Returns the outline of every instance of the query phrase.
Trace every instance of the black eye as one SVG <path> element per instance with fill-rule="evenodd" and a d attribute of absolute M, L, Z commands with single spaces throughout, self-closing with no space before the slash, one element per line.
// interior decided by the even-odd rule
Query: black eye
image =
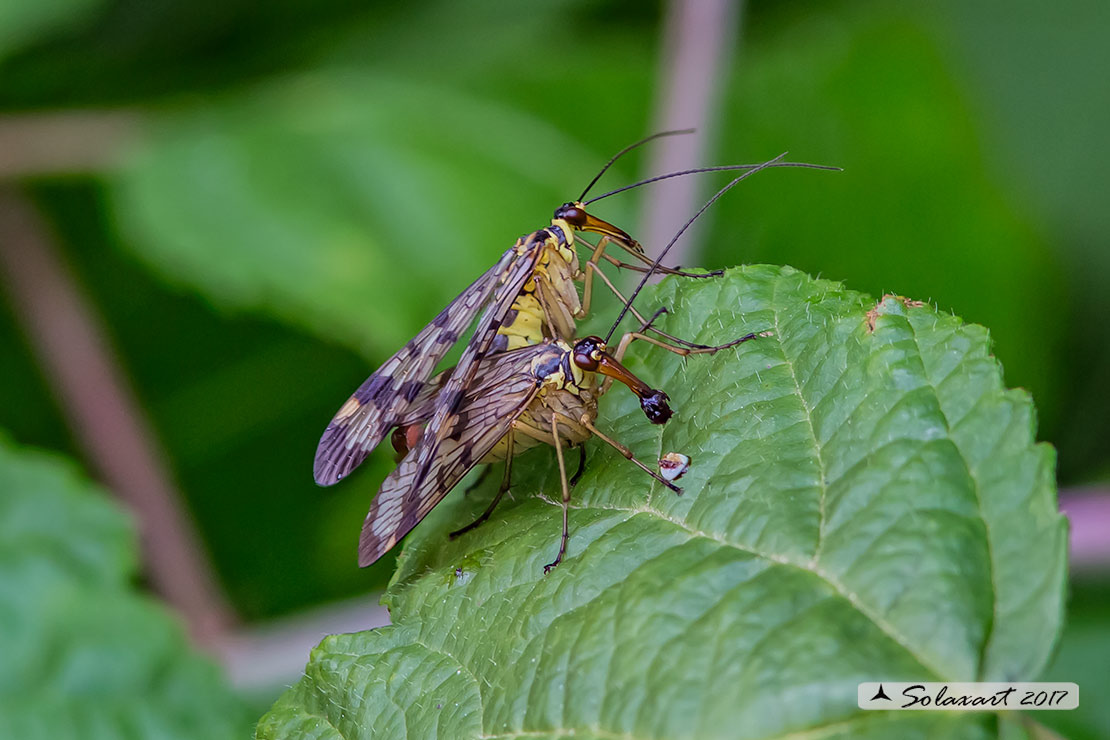
<path fill-rule="evenodd" d="M 584 370 L 592 372 L 597 370 L 599 366 L 598 361 L 592 357 L 590 353 L 586 353 L 575 351 L 573 358 L 575 365 Z"/>
<path fill-rule="evenodd" d="M 584 227 L 587 221 L 587 216 L 586 212 L 572 203 L 567 203 L 555 210 L 554 218 L 564 220 L 571 225 L 577 227 Z"/>

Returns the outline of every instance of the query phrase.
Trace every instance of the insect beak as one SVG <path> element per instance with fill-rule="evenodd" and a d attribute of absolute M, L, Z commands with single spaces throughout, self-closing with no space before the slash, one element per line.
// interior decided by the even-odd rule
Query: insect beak
<path fill-rule="evenodd" d="M 607 236 L 634 252 L 644 254 L 642 246 L 627 233 L 618 227 L 583 211 L 585 217 L 585 224 L 580 229 Z"/>
<path fill-rule="evenodd" d="M 606 353 L 602 352 L 598 361 L 598 372 L 625 384 L 640 398 L 642 408 L 649 421 L 655 424 L 662 424 L 671 418 L 673 412 L 669 406 L 669 399 L 665 393 L 650 387 L 612 357 Z"/>

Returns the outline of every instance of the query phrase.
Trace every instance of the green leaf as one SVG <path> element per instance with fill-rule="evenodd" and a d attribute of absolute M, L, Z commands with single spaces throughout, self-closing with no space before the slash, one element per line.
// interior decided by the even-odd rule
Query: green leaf
<path fill-rule="evenodd" d="M 1110 584 L 1105 573 L 1087 573 L 1087 582 L 1080 577 L 1073 578 L 1069 590 L 1067 623 L 1057 651 L 1043 679 L 1047 681 L 1073 682 L 1078 684 L 1083 697 L 1077 710 L 1064 712 L 1038 712 L 1036 718 L 1070 740 L 1103 740 L 1110 736 L 1110 705 L 1089 697 L 1110 696 L 1110 673 L 1105 669 L 1110 663 L 1110 632 L 1106 629 L 1110 621 Z"/>
<path fill-rule="evenodd" d="M 25 739 L 69 737 L 159 739 L 232 738 L 246 731 L 244 708 L 233 695 L 213 664 L 191 651 L 178 623 L 161 606 L 137 593 L 129 583 L 135 572 L 136 550 L 130 521 L 101 492 L 60 461 L 43 454 L 21 450 L 0 437 L 0 653 L 5 670 L 0 675 L 0 737 Z"/>
<path fill-rule="evenodd" d="M 587 155 L 579 145 L 533 116 L 445 89 L 366 75 L 323 73 L 259 90 L 251 98 L 190 115 L 170 116 L 116 180 L 116 209 L 130 247 L 171 280 L 197 288 L 226 306 L 265 311 L 374 355 L 389 355 L 428 319 L 427 305 L 443 305 L 508 247 L 516 236 L 546 225 L 554 208 L 574 196 L 605 159 Z"/>
<path fill-rule="evenodd" d="M 718 281 L 667 281 L 642 297 L 644 310 L 667 305 L 666 331 L 704 343 L 718 343 L 755 330 L 774 334 L 715 355 L 682 359 L 648 346 L 635 346 L 629 361 L 639 375 L 669 392 L 677 414 L 663 429 L 647 424 L 630 394 L 615 391 L 604 399 L 598 424 L 649 462 L 668 450 L 692 457 L 681 497 L 661 488 L 597 440 L 589 442 L 587 471 L 573 492 L 568 557 L 548 576 L 542 570 L 559 546 L 558 479 L 550 450 L 531 451 L 514 470 L 515 501 L 501 505 L 489 523 L 453 542 L 445 535 L 484 508 L 485 497 L 452 495 L 411 535 L 386 598 L 394 623 L 388 629 L 326 638 L 314 651 L 305 675 L 259 723 L 257 737 L 820 738 L 998 737 L 996 717 L 939 713 L 864 713 L 856 708 L 856 684 L 876 680 L 1032 680 L 1043 668 L 1059 632 L 1065 580 L 1066 523 L 1055 507 L 1052 448 L 1034 443 L 1034 408 L 1025 392 L 1005 390 L 985 329 L 890 297 L 880 302 L 788 268 L 760 266 L 732 270 Z"/>
<path fill-rule="evenodd" d="M 757 186 L 729 196 L 728 205 L 713 216 L 718 226 L 707 243 L 706 260 L 712 266 L 772 260 L 840 278 L 867 292 L 903 291 L 990 327 L 996 350 L 1013 382 L 1034 391 L 1047 422 L 1059 423 L 1062 381 L 1068 365 L 1060 311 L 1068 296 L 1058 249 L 1031 220 L 1032 205 L 1007 195 L 1008 176 L 996 174 L 986 144 L 995 138 L 976 114 L 978 98 L 962 90 L 958 73 L 945 61 L 945 44 L 918 16 L 913 4 L 866 5 L 841 2 L 811 14 L 788 15 L 788 27 L 764 43 L 754 39 L 750 60 L 729 92 L 730 124 L 745 135 L 723 141 L 725 162 L 751 151 L 790 151 L 791 157 L 841 166 L 845 171 L 825 178 L 799 172 L 762 173 Z M 1040 337 L 1040 351 L 1029 351 L 1029 336 Z"/>
<path fill-rule="evenodd" d="M 102 4 L 102 0 L 6 0 L 0 4 L 0 62 L 9 54 L 35 42 L 57 30 L 76 25 L 87 17 Z"/>

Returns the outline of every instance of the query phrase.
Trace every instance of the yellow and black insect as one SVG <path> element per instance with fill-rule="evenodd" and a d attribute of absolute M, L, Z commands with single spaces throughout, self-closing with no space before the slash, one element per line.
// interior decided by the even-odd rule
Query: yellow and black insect
<path fill-rule="evenodd" d="M 372 564 L 411 530 L 478 463 L 506 462 L 506 472 L 497 495 L 481 518 L 455 534 L 461 534 L 486 519 L 508 486 L 512 456 L 541 443 L 555 446 L 559 460 L 565 500 L 570 495 L 563 459 L 563 446 L 579 446 L 595 434 L 609 442 L 663 484 L 676 488 L 631 455 L 629 449 L 609 439 L 594 426 L 600 392 L 596 377 L 600 373 L 622 381 L 638 394 L 650 421 L 663 424 L 672 415 L 666 395 L 647 386 L 607 353 L 599 337 L 589 337 L 570 345 L 559 339 L 487 356 L 457 405 L 448 435 L 432 450 L 420 440 L 385 481 L 372 503 L 363 527 L 359 549 L 359 565 Z M 547 568 L 557 565 L 565 549 L 565 540 L 556 559 Z"/>
<path fill-rule="evenodd" d="M 754 332 L 720 346 L 677 346 L 645 334 L 660 310 L 636 332 L 625 335 L 612 355 L 607 350 L 606 340 L 591 336 L 570 344 L 560 338 L 488 356 L 478 364 L 469 384 L 462 386 L 461 395 L 449 404 L 450 413 L 441 417 L 443 396 L 459 369 L 451 370 L 441 390 L 434 382 L 424 388 L 395 445 L 404 456 L 397 468 L 389 475 L 371 505 L 362 530 L 359 552 L 359 565 L 372 564 L 406 534 L 477 464 L 506 460 L 505 475 L 495 498 L 476 522 L 452 534 L 460 535 L 488 518 L 509 485 L 512 456 L 543 442 L 555 447 L 560 471 L 563 511 L 562 537 L 557 555 L 545 572 L 563 560 L 569 534 L 567 518 L 570 490 L 563 453 L 564 446 L 579 446 L 592 436 L 601 438 L 662 484 L 679 494 L 682 489 L 637 459 L 627 447 L 605 435 L 595 425 L 599 398 L 614 380 L 624 383 L 639 397 L 646 416 L 652 423 L 663 424 L 672 416 L 666 394 L 647 385 L 619 363 L 630 343 L 638 338 L 683 355 L 718 351 L 757 337 Z M 610 338 L 658 263 L 686 228 L 728 189 L 754 171 L 749 171 L 717 193 L 679 232 L 648 271 L 609 332 Z M 429 425 L 421 436 L 406 434 L 426 421 Z M 438 418 L 440 434 L 429 434 Z M 598 374 L 606 378 L 599 386 Z"/>
<path fill-rule="evenodd" d="M 687 170 L 654 177 L 584 201 L 587 192 L 619 157 L 633 148 L 658 137 L 682 132 L 666 132 L 647 138 L 619 152 L 605 166 L 577 200 L 557 208 L 550 226 L 520 238 L 490 269 L 464 291 L 409 342 L 368 378 L 338 411 L 321 438 L 315 457 L 314 476 L 319 485 L 333 485 L 356 468 L 392 429 L 412 423 L 413 403 L 423 392 L 436 365 L 485 306 L 472 337 L 452 375 L 435 398 L 436 411 L 424 433 L 441 439 L 445 432 L 443 427 L 473 376 L 480 361 L 489 353 L 537 344 L 550 337 L 571 341 L 576 334 L 574 322 L 589 310 L 593 277 L 598 275 L 622 302 L 624 298 L 597 266 L 601 258 L 619 266 L 646 272 L 649 268 L 621 262 L 604 253 L 608 244 L 615 244 L 657 271 L 691 277 L 710 277 L 721 273 L 694 274 L 660 266 L 647 258 L 638 242 L 619 228 L 586 212 L 585 206 L 611 195 L 658 180 L 702 172 L 743 169 L 750 173 L 768 167 L 813 165 L 781 162 L 780 158 L 758 165 L 735 165 Z M 574 236 L 576 232 L 593 232 L 601 235 L 583 271 L 579 265 Z M 652 328 L 656 334 L 674 343 L 697 347 Z M 581 301 L 578 295 L 577 282 L 584 283 Z M 640 321 L 644 318 L 631 309 Z"/>

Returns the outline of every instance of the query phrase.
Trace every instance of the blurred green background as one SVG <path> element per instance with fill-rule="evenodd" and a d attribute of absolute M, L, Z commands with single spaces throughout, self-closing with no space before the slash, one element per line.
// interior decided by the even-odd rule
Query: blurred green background
<path fill-rule="evenodd" d="M 507 0 L 405 3 L 284 0 L 4 0 L 0 10 L 0 187 L 31 203 L 100 322 L 193 517 L 233 611 L 245 625 L 383 587 L 392 562 L 362 572 L 354 566 L 358 527 L 390 460 L 376 455 L 366 471 L 332 490 L 311 483 L 312 452 L 327 420 L 360 381 L 522 233 L 546 225 L 553 207 L 574 197 L 611 153 L 657 128 L 665 111 L 668 7 L 631 1 L 520 3 Z M 888 291 L 931 302 L 990 329 L 1009 384 L 1030 389 L 1040 411 L 1040 437 L 1057 446 L 1061 487 L 1106 490 L 1110 472 L 1110 220 L 1105 173 L 1110 171 L 1109 8 L 1096 0 L 914 3 L 789 1 L 746 3 L 738 15 L 731 54 L 706 77 L 719 100 L 705 120 L 705 164 L 762 161 L 789 149 L 791 159 L 842 166 L 843 174 L 775 170 L 747 181 L 709 212 L 689 253 L 705 267 L 760 262 L 788 264 L 877 295 Z M 33 349 L 34 335 L 10 294 L 0 305 L 0 425 L 19 443 L 62 451 L 98 469 L 72 430 L 69 411 Z M 1078 575 L 1070 607 L 1075 634 L 1066 636 L 1054 678 L 1080 681 L 1095 659 L 1110 660 L 1106 570 L 1096 565 Z M 646 188 L 598 204 L 599 215 L 634 228 Z M 1077 738 L 1110 735 L 1110 716 L 1049 718 Z M 646 153 L 622 160 L 602 185 L 616 186 L 649 174 Z M 728 180 L 723 173 L 697 183 L 702 195 Z"/>

